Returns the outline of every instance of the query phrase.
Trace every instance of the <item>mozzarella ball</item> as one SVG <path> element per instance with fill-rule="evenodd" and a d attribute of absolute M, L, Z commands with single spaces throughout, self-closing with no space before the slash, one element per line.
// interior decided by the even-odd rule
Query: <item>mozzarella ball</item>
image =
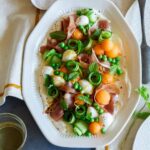
<path fill-rule="evenodd" d="M 65 93 L 64 95 L 64 99 L 69 107 L 70 106 L 73 104 L 72 98 L 72 94 L 68 93 Z"/>
<path fill-rule="evenodd" d="M 47 75 L 51 75 L 50 76 L 54 74 L 54 69 L 52 67 L 48 66 L 44 66 L 42 69 L 42 72 L 43 76 Z"/>
<path fill-rule="evenodd" d="M 54 85 L 58 87 L 63 86 L 65 83 L 65 81 L 62 77 L 58 76 L 53 76 Z"/>
<path fill-rule="evenodd" d="M 98 114 L 95 108 L 93 107 L 88 107 L 87 112 L 87 114 L 91 114 L 92 119 L 93 118 L 98 117 Z"/>
<path fill-rule="evenodd" d="M 66 50 L 63 54 L 62 61 L 67 62 L 65 61 L 71 60 L 75 60 L 77 57 L 77 55 L 75 51 L 73 50 Z"/>
<path fill-rule="evenodd" d="M 82 88 L 82 89 L 81 93 L 84 94 L 92 94 L 93 92 L 93 86 L 90 84 L 91 83 L 86 80 L 80 80 L 79 83 Z"/>
<path fill-rule="evenodd" d="M 89 24 L 89 18 L 87 16 L 81 15 L 83 16 L 78 17 L 76 21 L 76 25 L 79 26 L 80 25 L 84 26 Z"/>
<path fill-rule="evenodd" d="M 105 128 L 108 129 L 108 128 L 112 123 L 114 119 L 114 117 L 109 113 L 107 112 L 105 113 L 101 115 L 100 115 L 99 119 L 101 123 L 102 122 L 103 123 Z"/>

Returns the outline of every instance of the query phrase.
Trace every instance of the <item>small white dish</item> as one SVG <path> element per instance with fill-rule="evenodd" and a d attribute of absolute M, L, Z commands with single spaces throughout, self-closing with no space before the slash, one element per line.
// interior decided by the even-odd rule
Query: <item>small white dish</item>
<path fill-rule="evenodd" d="M 47 10 L 54 1 L 57 1 L 55 0 L 31 0 L 32 4 L 37 8 L 41 9 L 42 10 Z"/>
<path fill-rule="evenodd" d="M 150 150 L 150 117 L 148 117 L 142 124 L 139 129 L 136 135 L 135 140 L 133 146 L 133 150 Z"/>
<path fill-rule="evenodd" d="M 93 147 L 104 146 L 114 141 L 118 136 L 124 128 L 132 115 L 138 103 L 139 95 L 134 90 L 141 85 L 141 63 L 140 50 L 135 38 L 133 34 L 121 13 L 117 7 L 109 0 L 69 0 L 66 6 L 66 0 L 59 0 L 54 3 L 48 10 L 37 25 L 29 37 L 26 44 L 25 49 L 23 67 L 23 78 L 22 82 L 23 88 L 22 90 L 24 99 L 27 105 L 37 124 L 48 141 L 56 145 L 66 147 Z M 43 104 L 40 95 L 38 87 L 39 87 L 37 79 L 37 71 L 39 67 L 40 61 L 38 54 L 39 49 L 43 41 L 48 33 L 50 28 L 57 19 L 68 12 L 81 8 L 88 8 L 90 7 L 102 11 L 106 17 L 112 21 L 112 25 L 113 31 L 119 35 L 123 41 L 124 48 L 127 60 L 127 70 L 132 87 L 131 90 L 131 94 L 128 99 L 124 98 L 125 104 L 124 106 L 117 115 L 114 122 L 105 135 L 101 136 L 84 137 L 70 136 L 62 135 L 54 126 L 46 114 L 43 113 Z"/>

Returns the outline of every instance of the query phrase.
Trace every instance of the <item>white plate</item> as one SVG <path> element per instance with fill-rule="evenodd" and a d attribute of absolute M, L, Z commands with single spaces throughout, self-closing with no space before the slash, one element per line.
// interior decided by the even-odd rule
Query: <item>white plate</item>
<path fill-rule="evenodd" d="M 42 132 L 49 142 L 59 146 L 72 147 L 91 147 L 104 146 L 111 143 L 120 133 L 123 129 L 129 120 L 134 110 L 138 103 L 139 95 L 133 90 L 140 86 L 141 80 L 141 64 L 140 53 L 138 45 L 133 34 L 127 24 L 122 15 L 114 4 L 108 0 L 69 0 L 66 6 L 66 0 L 59 0 L 54 3 L 45 14 L 28 39 L 25 49 L 24 61 L 23 66 L 23 94 L 25 101 L 35 120 Z M 71 137 L 62 135 L 58 131 L 53 125 L 48 118 L 46 114 L 43 113 L 43 106 L 38 87 L 37 75 L 36 73 L 38 69 L 40 61 L 38 57 L 38 51 L 41 44 L 46 35 L 49 31 L 49 29 L 56 20 L 63 14 L 72 10 L 79 8 L 90 8 L 94 8 L 103 12 L 112 22 L 113 31 L 120 35 L 121 39 L 122 37 L 126 56 L 127 56 L 127 69 L 132 86 L 131 91 L 131 95 L 129 99 L 125 99 L 126 103 L 122 109 L 117 116 L 114 122 L 105 135 L 101 137 Z"/>
<path fill-rule="evenodd" d="M 142 124 L 137 133 L 135 139 L 133 146 L 133 150 L 150 150 L 150 117 L 148 117 Z"/>

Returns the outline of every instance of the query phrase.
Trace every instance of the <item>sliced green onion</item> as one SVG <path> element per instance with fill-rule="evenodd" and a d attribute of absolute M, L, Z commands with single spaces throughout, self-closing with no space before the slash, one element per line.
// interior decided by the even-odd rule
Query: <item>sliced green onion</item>
<path fill-rule="evenodd" d="M 86 112 L 86 107 L 83 105 L 79 106 L 81 107 L 76 107 L 75 112 L 76 117 L 80 119 L 85 116 Z"/>
<path fill-rule="evenodd" d="M 45 75 L 44 79 L 45 77 L 44 82 L 44 86 L 46 87 L 50 87 L 48 86 L 53 85 L 53 80 L 49 75 Z"/>
<path fill-rule="evenodd" d="M 69 74 L 68 79 L 68 80 L 72 80 L 77 78 L 79 76 L 79 72 L 73 72 Z"/>
<path fill-rule="evenodd" d="M 54 97 L 52 98 L 56 98 L 59 94 L 59 93 L 58 89 L 54 86 L 49 86 L 48 89 L 48 95 Z"/>
<path fill-rule="evenodd" d="M 78 41 L 73 39 L 69 39 L 68 41 L 68 45 L 67 43 L 69 49 L 77 49 L 77 43 Z"/>
<path fill-rule="evenodd" d="M 85 47 L 85 50 L 90 50 L 91 49 L 93 44 L 93 40 L 90 38 L 90 40 L 89 38 Z"/>
<path fill-rule="evenodd" d="M 89 80 L 92 85 L 96 85 L 96 86 L 100 84 L 102 79 L 101 74 L 98 72 L 91 72 L 88 77 Z"/>
<path fill-rule="evenodd" d="M 104 40 L 104 39 L 108 39 L 112 36 L 112 32 L 110 31 L 102 31 L 99 37 L 98 41 L 100 42 Z"/>
<path fill-rule="evenodd" d="M 69 71 L 78 71 L 79 70 L 79 66 L 78 62 L 71 60 L 70 60 L 66 62 L 66 66 Z"/>
<path fill-rule="evenodd" d="M 100 38 L 101 30 L 99 29 L 97 29 L 92 33 L 91 38 L 95 40 L 98 40 L 99 36 Z"/>
<path fill-rule="evenodd" d="M 72 113 L 74 112 L 69 111 L 65 111 L 64 116 L 63 115 L 64 120 L 70 124 L 73 124 L 74 123 L 76 119 L 74 114 Z"/>
<path fill-rule="evenodd" d="M 92 100 L 88 97 L 84 95 L 80 95 L 79 94 L 78 99 L 82 100 L 86 103 L 90 105 L 92 104 Z"/>
<path fill-rule="evenodd" d="M 89 65 L 89 72 L 97 72 L 98 70 L 98 64 L 95 62 L 93 62 L 93 63 Z"/>
<path fill-rule="evenodd" d="M 78 51 L 77 52 L 77 54 L 81 53 L 83 49 L 83 43 L 79 40 L 69 39 L 68 42 L 68 48 L 71 49 Z"/>
<path fill-rule="evenodd" d="M 51 56 L 56 53 L 55 49 L 51 49 L 49 52 L 48 50 L 44 52 L 43 57 L 44 60 L 46 60 Z"/>
<path fill-rule="evenodd" d="M 65 40 L 67 36 L 65 32 L 61 31 L 55 31 L 51 33 L 50 32 L 50 37 L 53 39 L 61 40 Z"/>
<path fill-rule="evenodd" d="M 68 106 L 65 100 L 63 98 L 60 102 L 60 106 L 61 106 L 63 110 L 67 110 L 68 108 Z"/>
<path fill-rule="evenodd" d="M 74 125 L 74 132 L 78 135 L 80 136 L 84 134 L 88 131 L 88 126 L 84 121 L 78 120 L 80 121 L 76 121 Z"/>

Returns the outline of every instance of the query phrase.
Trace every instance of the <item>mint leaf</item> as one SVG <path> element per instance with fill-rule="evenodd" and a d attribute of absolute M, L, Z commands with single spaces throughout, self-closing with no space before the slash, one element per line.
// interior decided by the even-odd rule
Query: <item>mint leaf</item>
<path fill-rule="evenodd" d="M 93 63 L 89 65 L 89 70 L 90 72 L 94 72 L 98 71 L 98 64 L 95 62 L 93 62 Z"/>
<path fill-rule="evenodd" d="M 145 120 L 146 118 L 150 116 L 150 112 L 137 112 L 136 115 L 137 118 Z"/>
<path fill-rule="evenodd" d="M 142 86 L 143 87 L 140 87 L 137 89 L 136 90 L 143 98 L 145 101 L 149 101 L 148 100 L 150 96 L 149 95 L 148 89 L 146 87 Z"/>
<path fill-rule="evenodd" d="M 78 95 L 78 99 L 82 100 L 86 103 L 90 105 L 92 104 L 92 102 L 90 98 L 86 96 L 81 96 L 83 95 L 79 96 Z"/>

